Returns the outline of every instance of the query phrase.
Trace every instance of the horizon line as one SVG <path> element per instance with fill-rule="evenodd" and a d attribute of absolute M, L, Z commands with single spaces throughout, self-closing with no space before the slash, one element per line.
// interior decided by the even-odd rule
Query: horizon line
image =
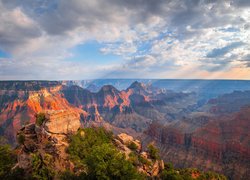
<path fill-rule="evenodd" d="M 22 82 L 29 81 L 54 81 L 58 82 L 63 81 L 75 81 L 94 80 L 202 80 L 207 81 L 205 80 L 212 81 L 250 81 L 250 79 L 227 79 L 229 78 L 221 79 L 209 79 L 205 78 L 201 79 L 197 78 L 96 78 L 90 79 L 92 78 L 88 78 L 84 79 L 53 79 L 49 80 L 41 79 L 34 79 L 16 80 L 12 79 L 8 80 L 1 80 L 0 78 L 0 82 L 9 81 L 24 81 Z"/>

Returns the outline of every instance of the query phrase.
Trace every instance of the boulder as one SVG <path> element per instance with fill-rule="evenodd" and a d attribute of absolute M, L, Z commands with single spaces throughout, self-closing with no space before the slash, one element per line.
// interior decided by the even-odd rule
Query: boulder
<path fill-rule="evenodd" d="M 120 141 L 124 144 L 127 145 L 131 142 L 133 141 L 133 137 L 128 135 L 124 133 L 122 133 L 117 136 Z"/>
<path fill-rule="evenodd" d="M 54 111 L 56 110 L 51 110 L 46 112 L 46 115 L 49 120 L 45 123 L 45 130 L 51 133 L 56 134 L 68 134 L 76 132 L 80 127 L 80 115 L 77 113 L 65 110 L 60 110 Z"/>

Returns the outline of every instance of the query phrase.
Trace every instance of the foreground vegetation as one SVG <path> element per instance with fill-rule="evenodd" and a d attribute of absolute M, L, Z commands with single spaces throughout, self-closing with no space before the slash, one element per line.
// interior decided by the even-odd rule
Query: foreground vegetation
<path fill-rule="evenodd" d="M 82 173 L 79 175 L 87 179 L 143 179 L 143 175 L 139 174 L 136 169 L 131 162 L 125 159 L 125 155 L 118 151 L 113 142 L 113 137 L 112 133 L 108 132 L 103 128 L 87 128 L 83 130 L 79 130 L 77 134 L 71 137 L 70 147 L 69 145 L 68 152 L 72 160 Z M 69 177 L 69 173 L 66 173 L 66 179 L 65 174 L 61 177 L 66 180 Z"/>
<path fill-rule="evenodd" d="M 175 169 L 171 163 L 166 163 L 165 165 L 165 169 L 163 170 L 161 174 L 160 179 L 165 180 L 203 180 L 225 180 L 228 179 L 224 176 L 214 172 L 202 172 L 195 168 L 189 168 Z"/>
<path fill-rule="evenodd" d="M 138 172 L 136 168 L 139 165 L 146 164 L 150 165 L 151 162 L 143 158 L 136 153 L 137 148 L 136 144 L 130 144 L 129 147 L 132 151 L 129 155 L 129 159 L 126 159 L 124 154 L 119 151 L 114 144 L 114 137 L 112 133 L 107 131 L 103 128 L 87 128 L 83 129 L 80 129 L 76 134 L 71 136 L 69 140 L 69 146 L 67 150 L 71 161 L 74 163 L 74 171 L 56 172 L 53 166 L 53 157 L 49 154 L 45 154 L 42 158 L 39 153 L 32 153 L 32 168 L 30 173 L 25 172 L 19 168 L 13 168 L 16 163 L 16 158 L 15 151 L 11 150 L 8 145 L 0 144 L 0 179 L 36 179 L 40 180 L 55 179 L 69 180 L 86 179 L 121 179 L 128 180 L 153 179 Z M 166 163 L 165 168 L 156 179 L 169 180 L 191 180 L 195 179 L 202 180 L 223 180 L 227 178 L 214 172 L 202 172 L 196 169 L 191 168 L 181 169 L 175 169 L 171 163 Z M 151 158 L 155 161 L 160 158 L 158 149 L 151 144 L 150 144 L 147 151 Z M 23 137 L 19 137 L 20 144 L 24 141 Z"/>
<path fill-rule="evenodd" d="M 22 176 L 24 175 L 24 171 L 18 167 L 14 169 L 12 169 L 15 165 L 17 162 L 17 158 L 16 154 L 14 150 L 12 150 L 10 146 L 6 144 L 6 141 L 2 138 L 0 136 L 0 179 L 12 180 L 21 179 L 26 179 Z"/>

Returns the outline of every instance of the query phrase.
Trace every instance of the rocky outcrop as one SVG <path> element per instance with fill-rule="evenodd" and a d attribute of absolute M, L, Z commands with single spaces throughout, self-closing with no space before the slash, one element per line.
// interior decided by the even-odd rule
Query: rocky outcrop
<path fill-rule="evenodd" d="M 65 135 L 73 133 L 77 131 L 81 125 L 80 120 L 80 115 L 77 113 L 64 110 L 60 110 L 56 111 L 55 110 L 51 110 L 46 112 L 47 117 L 48 121 L 46 121 L 44 125 L 44 129 L 48 132 L 54 134 L 65 134 Z"/>
<path fill-rule="evenodd" d="M 133 142 L 133 137 L 128 135 L 124 133 L 120 133 L 122 134 L 117 135 L 117 137 L 120 142 L 125 145 L 129 145 L 129 143 Z"/>
<path fill-rule="evenodd" d="M 70 162 L 67 152 L 66 154 L 66 149 L 68 146 L 68 136 L 76 132 L 80 127 L 80 119 L 79 115 L 69 111 L 62 110 L 56 111 L 47 111 L 46 114 L 47 120 L 40 126 L 33 124 L 29 124 L 25 126 L 17 133 L 17 137 L 19 140 L 22 139 L 18 154 L 18 166 L 24 169 L 28 174 L 32 169 L 32 159 L 34 154 L 38 155 L 41 160 L 45 160 L 48 156 L 52 158 L 53 167 L 59 172 L 72 169 L 74 165 Z"/>
<path fill-rule="evenodd" d="M 20 144 L 18 151 L 18 167 L 22 168 L 27 175 L 32 173 L 34 166 L 33 162 L 34 160 L 34 154 L 38 159 L 45 164 L 48 163 L 48 156 L 50 159 L 50 167 L 53 167 L 53 171 L 57 172 L 57 174 L 64 171 L 69 170 L 73 172 L 76 171 L 74 164 L 70 160 L 66 150 L 69 145 L 69 136 L 75 133 L 81 126 L 80 121 L 79 115 L 69 111 L 62 110 L 54 111 L 56 110 L 46 111 L 46 118 L 44 122 L 39 126 L 33 123 L 25 125 L 17 134 L 17 138 Z M 158 177 L 160 173 L 164 168 L 164 164 L 162 160 L 155 159 L 151 158 L 149 153 L 146 151 L 142 151 L 142 146 L 140 141 L 135 139 L 127 134 L 123 133 L 122 134 L 118 134 L 114 140 L 115 145 L 121 152 L 125 154 L 127 159 L 130 160 L 132 154 L 144 160 L 138 164 L 134 164 L 138 170 L 148 176 L 153 177 Z"/>
<path fill-rule="evenodd" d="M 155 177 L 159 176 L 160 172 L 164 169 L 164 164 L 163 160 L 160 160 L 152 159 L 147 151 L 142 151 L 142 146 L 140 141 L 139 140 L 135 140 L 133 137 L 128 135 L 124 133 L 117 135 L 117 138 L 115 139 L 115 143 L 119 150 L 125 154 L 127 159 L 130 159 L 132 152 L 133 154 L 133 156 L 137 156 L 140 158 L 138 159 L 143 158 L 143 162 L 135 164 L 138 171 L 150 177 Z"/>
<path fill-rule="evenodd" d="M 146 85 L 137 81 L 133 82 L 127 89 L 127 93 L 128 92 L 135 94 L 138 94 L 143 96 L 147 96 L 147 95 L 151 94 L 150 90 L 148 90 Z"/>

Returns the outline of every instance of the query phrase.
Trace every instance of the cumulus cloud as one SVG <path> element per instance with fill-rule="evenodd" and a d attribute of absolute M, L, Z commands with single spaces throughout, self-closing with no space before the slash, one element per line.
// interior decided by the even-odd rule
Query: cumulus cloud
<path fill-rule="evenodd" d="M 16 53 L 17 50 L 21 51 L 21 47 L 19 46 L 23 46 L 33 40 L 41 36 L 41 32 L 37 24 L 23 12 L 21 8 L 17 7 L 13 9 L 9 10 L 5 8 L 1 2 L 0 3 L 0 12 L 1 10 L 0 19 L 1 23 L 0 24 L 0 48 L 7 51 L 11 52 Z"/>
<path fill-rule="evenodd" d="M 234 49 L 239 47 L 245 44 L 241 42 L 234 42 L 224 47 L 220 48 L 216 48 L 212 50 L 212 51 L 207 54 L 208 59 L 209 58 L 213 58 L 222 56 L 226 54 Z"/>
<path fill-rule="evenodd" d="M 250 33 L 250 26 L 249 1 L 245 0 L 224 1 L 208 0 L 156 0 L 90 0 L 59 0 L 46 0 L 42 1 L 24 0 L 0 0 L 0 49 L 11 54 L 11 58 L 0 59 L 1 77 L 13 79 L 23 78 L 46 79 L 64 79 L 68 78 L 77 79 L 82 79 L 88 76 L 94 77 L 99 76 L 116 77 L 120 76 L 127 77 L 152 77 L 167 78 L 169 73 L 185 77 L 185 73 L 190 73 L 189 71 L 199 71 L 196 75 L 207 74 L 200 71 L 210 72 L 221 72 L 240 67 L 249 69 L 249 63 L 246 59 L 250 46 L 248 41 Z M 70 61 L 71 54 L 70 49 L 90 41 L 95 41 L 101 44 L 100 53 L 117 55 L 124 61 L 119 65 L 112 63 L 107 66 L 97 64 L 94 68 L 87 64 Z M 32 71 L 25 70 L 32 67 Z M 89 69 L 96 72 L 92 73 Z"/>

